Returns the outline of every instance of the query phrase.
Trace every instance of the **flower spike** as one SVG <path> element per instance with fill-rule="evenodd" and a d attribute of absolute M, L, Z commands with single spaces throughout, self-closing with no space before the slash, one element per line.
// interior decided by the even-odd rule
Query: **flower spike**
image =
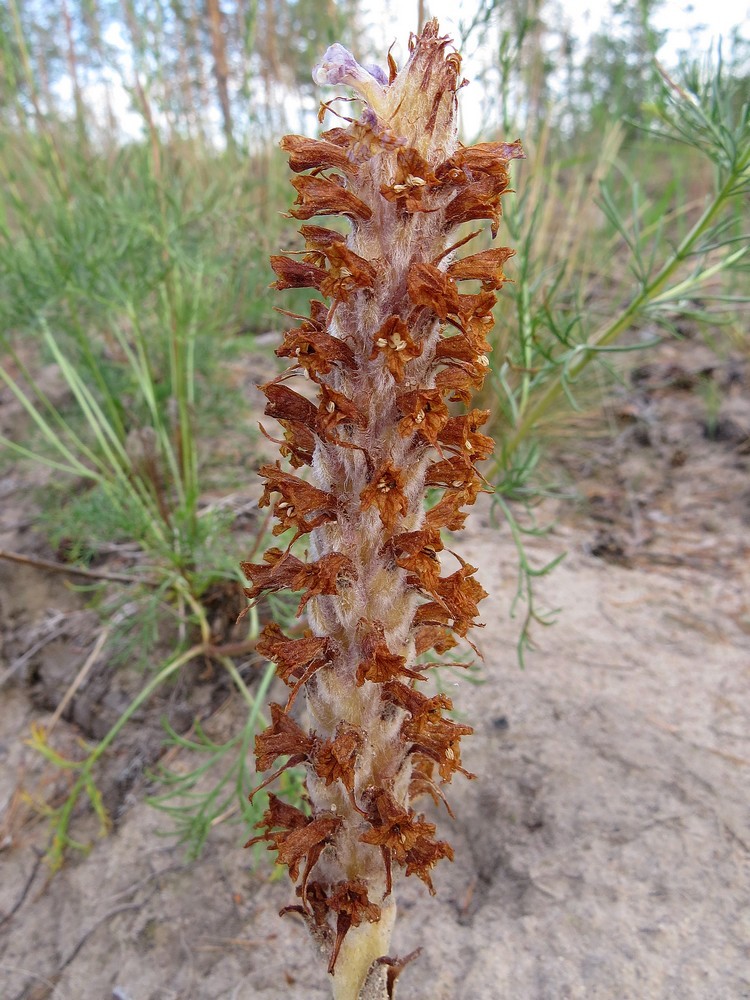
<path fill-rule="evenodd" d="M 291 362 L 286 374 L 261 387 L 268 401 L 265 414 L 278 422 L 280 452 L 302 476 L 268 463 L 259 471 L 265 483 L 260 505 L 270 505 L 277 521 L 273 534 L 292 534 L 286 549 L 271 548 L 260 563 L 244 563 L 251 600 L 285 588 L 301 593 L 298 614 L 306 613 L 309 630 L 288 639 L 276 624 L 266 626 L 257 649 L 276 663 L 279 678 L 291 690 L 286 705 L 271 705 L 271 726 L 256 738 L 257 770 L 273 769 L 264 785 L 295 763 L 305 767 L 309 814 L 272 797 L 252 843 L 264 841 L 288 868 L 300 902 L 286 909 L 301 913 L 326 955 L 336 1000 L 392 998 L 394 979 L 404 963 L 388 956 L 399 874 L 416 875 L 433 892 L 432 872 L 438 861 L 454 857 L 451 847 L 412 805 L 420 793 L 448 805 L 441 786 L 461 771 L 460 740 L 473 730 L 446 717 L 453 707 L 444 695 L 431 696 L 420 689 L 428 665 L 417 658 L 449 651 L 477 624 L 478 604 L 487 595 L 463 559 L 452 573 L 441 567 L 442 530 L 458 531 L 485 482 L 476 466 L 492 454 L 493 440 L 481 432 L 489 413 L 469 406 L 487 371 L 492 310 L 511 249 L 493 248 L 456 256 L 480 231 L 456 232 L 464 223 L 489 222 L 493 237 L 501 221 L 501 198 L 509 189 L 509 162 L 523 154 L 520 143 L 487 142 L 464 148 L 456 136 L 457 95 L 463 84 L 460 58 L 432 20 L 410 42 L 410 57 L 400 73 L 389 54 L 388 71 L 360 65 L 342 45 L 331 46 L 314 72 L 316 83 L 351 87 L 362 107 L 358 118 L 345 118 L 317 139 L 285 137 L 297 197 L 290 215 L 303 221 L 304 251 L 271 258 L 276 289 L 310 287 L 331 302 L 312 301 L 309 317 L 298 317 L 276 353 Z M 337 215 L 348 221 L 348 235 L 307 220 Z M 295 376 L 308 377 L 301 394 L 284 383 Z M 305 558 L 291 549 L 305 535 Z"/>

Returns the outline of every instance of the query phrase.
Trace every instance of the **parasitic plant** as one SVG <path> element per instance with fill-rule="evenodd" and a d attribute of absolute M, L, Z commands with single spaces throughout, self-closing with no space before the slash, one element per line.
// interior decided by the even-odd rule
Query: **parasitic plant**
<path fill-rule="evenodd" d="M 391 997 L 400 965 L 387 955 L 395 914 L 393 883 L 397 870 L 420 877 L 432 893 L 431 870 L 453 850 L 411 805 L 421 793 L 445 801 L 440 786 L 462 768 L 459 743 L 472 729 L 446 718 L 452 707 L 448 697 L 423 694 L 424 653 L 445 654 L 475 623 L 478 602 L 486 595 L 470 565 L 452 553 L 458 568 L 441 576 L 442 530 L 458 531 L 484 483 L 474 464 L 489 457 L 494 442 L 480 431 L 489 413 L 469 408 L 472 392 L 483 385 L 495 292 L 505 282 L 502 266 L 513 251 L 496 247 L 456 259 L 455 252 L 483 231 L 476 225 L 459 237 L 456 227 L 486 219 L 496 236 L 511 158 L 523 156 L 519 143 L 488 142 L 466 148 L 457 141 L 456 118 L 461 59 L 433 20 L 410 43 L 410 58 L 400 73 L 389 54 L 389 72 L 362 68 L 341 45 L 333 45 L 313 74 L 317 83 L 351 86 L 364 105 L 361 115 L 315 138 L 285 136 L 297 197 L 291 215 L 305 221 L 320 215 L 345 216 L 349 235 L 315 225 L 301 226 L 306 248 L 299 257 L 273 256 L 276 289 L 313 287 L 331 302 L 312 301 L 310 315 L 287 333 L 277 354 L 292 361 L 286 372 L 261 388 L 269 401 L 265 412 L 284 428 L 279 451 L 294 469 L 310 466 L 307 480 L 271 464 L 259 470 L 266 483 L 260 505 L 273 505 L 276 535 L 291 531 L 290 545 L 268 549 L 261 564 L 245 563 L 249 599 L 284 589 L 301 592 L 299 613 L 306 612 L 309 630 L 290 639 L 274 623 L 267 626 L 256 648 L 276 664 L 278 676 L 291 688 L 286 705 L 271 705 L 271 724 L 256 740 L 257 768 L 264 772 L 285 757 L 261 788 L 290 766 L 305 765 L 309 810 L 303 811 L 270 794 L 259 840 L 275 850 L 296 884 L 297 910 L 326 954 L 336 1000 Z M 315 383 L 315 401 L 286 384 L 297 374 Z M 295 720 L 293 710 L 305 699 L 310 728 Z M 308 535 L 306 561 L 293 554 L 292 545 Z M 425 510 L 426 492 L 440 499 Z"/>

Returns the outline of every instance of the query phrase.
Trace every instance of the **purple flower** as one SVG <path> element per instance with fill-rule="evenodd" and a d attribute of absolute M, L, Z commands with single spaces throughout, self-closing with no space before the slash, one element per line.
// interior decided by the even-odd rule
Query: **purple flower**
<path fill-rule="evenodd" d="M 334 43 L 326 51 L 320 63 L 314 67 L 312 75 L 314 82 L 319 85 L 347 85 L 353 88 L 366 99 L 371 100 L 373 95 L 379 93 L 388 82 L 386 75 L 379 66 L 362 67 L 345 47 L 339 43 Z"/>

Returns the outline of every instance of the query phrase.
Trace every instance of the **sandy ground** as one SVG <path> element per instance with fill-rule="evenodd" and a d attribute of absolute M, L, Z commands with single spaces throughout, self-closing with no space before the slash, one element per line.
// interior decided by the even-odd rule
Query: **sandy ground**
<path fill-rule="evenodd" d="M 457 819 L 439 814 L 439 834 L 455 846 L 456 862 L 437 869 L 435 899 L 413 880 L 401 881 L 394 951 L 401 956 L 420 946 L 423 954 L 400 977 L 399 1000 L 737 1000 L 750 997 L 750 570 L 746 529 L 750 514 L 745 437 L 707 440 L 694 393 L 663 384 L 664 368 L 647 371 L 615 405 L 616 436 L 591 447 L 588 466 L 571 456 L 587 503 L 528 548 L 535 565 L 567 550 L 566 560 L 538 585 L 540 603 L 559 609 L 555 626 L 535 631 L 537 646 L 519 671 L 514 650 L 519 625 L 507 617 L 515 586 L 515 556 L 506 530 L 492 525 L 488 506 L 477 510 L 456 548 L 476 566 L 491 597 L 483 606 L 486 627 L 477 638 L 485 657 L 480 684 L 447 685 L 464 719 L 476 726 L 463 754 L 477 781 L 457 780 L 449 795 Z M 270 881 L 268 865 L 252 871 L 240 845 L 248 833 L 230 825 L 217 827 L 199 861 L 187 863 L 183 851 L 156 835 L 164 819 L 145 804 L 137 780 L 122 800 L 115 831 L 50 880 L 39 856 L 45 833 L 39 823 L 16 828 L 0 854 L 0 997 L 4 1000 L 321 1000 L 329 996 L 327 978 L 295 917 L 276 917 L 291 895 L 287 881 Z M 7 827 L 29 752 L 22 744 L 32 721 L 49 719 L 18 676 L 5 685 L 0 703 L 0 803 Z M 0 563 L 0 620 L 17 656 L 19 627 L 51 609 L 80 614 L 63 581 Z M 63 633 L 53 649 L 70 673 L 88 652 Z M 747 420 L 747 384 L 730 412 L 726 419 L 741 429 Z M 59 735 L 73 739 L 76 727 L 62 720 Z M 95 836 L 95 825 L 84 819 L 78 831 Z M 673 420 L 660 419 L 668 401 Z"/>

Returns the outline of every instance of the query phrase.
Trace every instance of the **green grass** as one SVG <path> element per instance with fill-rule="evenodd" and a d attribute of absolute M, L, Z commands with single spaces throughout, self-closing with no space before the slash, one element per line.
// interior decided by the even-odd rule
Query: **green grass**
<path fill-rule="evenodd" d="M 109 657 L 141 665 L 144 686 L 104 740 L 65 762 L 38 730 L 31 741 L 50 763 L 75 775 L 65 803 L 48 810 L 52 831 L 50 859 L 55 866 L 76 842 L 70 830 L 82 795 L 102 814 L 95 766 L 136 709 L 195 657 L 210 657 L 224 669 L 249 710 L 241 739 L 229 741 L 220 754 L 247 819 L 247 748 L 261 719 L 258 701 L 210 628 L 210 604 L 221 585 L 243 586 L 231 509 L 215 502 L 217 485 L 232 493 L 246 486 L 248 465 L 222 466 L 226 438 L 253 440 L 253 419 L 245 394 L 229 380 L 224 362 L 256 332 L 281 324 L 266 288 L 273 276 L 266 259 L 276 248 L 286 199 L 281 153 L 262 157 L 262 180 L 255 177 L 256 165 L 184 146 L 133 144 L 93 155 L 49 132 L 14 135 L 0 130 L 0 347 L 0 379 L 25 412 L 27 428 L 21 437 L 0 439 L 6 453 L 47 467 L 52 472 L 41 493 L 39 526 L 69 563 L 89 565 L 115 544 L 129 547 L 134 585 L 105 591 L 97 586 L 89 598 L 107 623 Z M 225 801 L 220 797 L 195 806 L 193 820 L 182 818 L 177 832 L 201 839 Z M 40 374 L 53 363 L 64 389 L 53 394 Z M 257 617 L 248 617 L 245 638 L 249 649 L 258 630 Z M 174 649 L 164 650 L 164 635 L 173 636 Z"/>
<path fill-rule="evenodd" d="M 572 156 L 562 155 L 549 131 L 543 130 L 537 142 L 527 142 L 527 157 L 513 178 L 520 194 L 506 205 L 505 220 L 509 244 L 518 250 L 506 269 L 511 280 L 499 300 L 484 404 L 492 411 L 499 448 L 490 476 L 496 485 L 496 507 L 507 522 L 519 556 L 519 596 L 526 608 L 519 639 L 519 660 L 530 641 L 530 626 L 548 621 L 534 606 L 533 580 L 558 562 L 535 568 L 527 560 L 523 544 L 524 532 L 538 533 L 533 518 L 524 518 L 518 504 L 529 513 L 536 502 L 555 488 L 538 475 L 544 443 L 565 425 L 566 415 L 589 403 L 593 387 L 611 384 L 617 354 L 643 350 L 663 338 L 678 337 L 682 321 L 700 325 L 711 344 L 745 335 L 748 312 L 747 280 L 750 269 L 750 106 L 738 80 L 729 79 L 719 59 L 686 69 L 682 84 L 665 77 L 661 97 L 647 108 L 646 129 L 636 141 L 624 146 L 625 132 L 616 124 L 595 141 L 577 145 Z"/>

